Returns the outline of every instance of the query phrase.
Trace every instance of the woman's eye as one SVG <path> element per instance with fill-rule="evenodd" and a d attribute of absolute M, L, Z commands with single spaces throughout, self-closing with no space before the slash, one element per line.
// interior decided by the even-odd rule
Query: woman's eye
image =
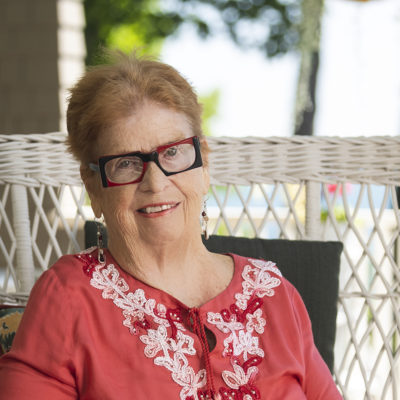
<path fill-rule="evenodd" d="M 129 160 L 122 160 L 117 164 L 117 168 L 127 168 L 131 166 L 132 166 L 132 162 Z"/>
<path fill-rule="evenodd" d="M 173 157 L 177 155 L 178 151 L 178 147 L 177 146 L 173 146 L 173 147 L 168 148 L 165 153 L 165 156 L 169 157 Z"/>
<path fill-rule="evenodd" d="M 116 164 L 116 168 L 119 169 L 135 169 L 140 168 L 140 160 L 138 160 L 134 158 L 121 158 Z"/>

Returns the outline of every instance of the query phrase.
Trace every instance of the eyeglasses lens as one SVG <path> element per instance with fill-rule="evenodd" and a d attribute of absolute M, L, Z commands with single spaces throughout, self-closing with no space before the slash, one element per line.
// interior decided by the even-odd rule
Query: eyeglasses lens
<path fill-rule="evenodd" d="M 195 161 L 195 150 L 192 143 L 184 143 L 170 147 L 169 147 L 161 151 L 158 155 L 159 162 L 163 169 L 169 172 L 177 172 L 182 171 L 190 167 Z"/>
<path fill-rule="evenodd" d="M 131 156 L 122 156 L 109 160 L 105 165 L 105 171 L 108 178 L 111 182 L 118 183 L 127 183 L 139 178 L 142 172 L 143 168 L 143 161 L 139 157 Z"/>
<path fill-rule="evenodd" d="M 107 178 L 112 182 L 120 184 L 131 182 L 139 179 L 143 171 L 144 163 L 140 157 L 129 155 L 128 155 L 110 159 L 105 165 L 105 170 Z M 158 162 L 165 171 L 176 173 L 186 170 L 194 164 L 196 157 L 195 149 L 192 143 L 183 143 L 164 148 L 158 152 Z"/>

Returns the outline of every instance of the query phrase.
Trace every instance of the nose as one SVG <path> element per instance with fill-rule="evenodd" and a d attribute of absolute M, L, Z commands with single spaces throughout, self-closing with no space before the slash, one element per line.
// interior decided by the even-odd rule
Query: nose
<path fill-rule="evenodd" d="M 168 178 L 157 165 L 156 163 L 151 161 L 152 162 L 148 162 L 147 167 L 141 182 L 140 183 L 140 188 L 145 191 L 158 192 L 162 191 L 165 187 L 169 185 L 170 182 Z"/>

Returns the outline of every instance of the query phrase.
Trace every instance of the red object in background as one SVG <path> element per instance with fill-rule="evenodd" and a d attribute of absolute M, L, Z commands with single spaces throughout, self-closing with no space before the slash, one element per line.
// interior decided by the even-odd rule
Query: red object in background
<path fill-rule="evenodd" d="M 339 194 L 342 195 L 343 193 L 343 184 L 328 184 L 327 186 L 329 194 L 330 193 L 334 193 L 337 191 L 337 187 L 340 186 L 339 189 Z M 349 193 L 351 189 L 351 184 L 347 183 L 344 184 L 346 193 Z M 360 0 L 363 1 L 368 1 L 366 0 Z"/>

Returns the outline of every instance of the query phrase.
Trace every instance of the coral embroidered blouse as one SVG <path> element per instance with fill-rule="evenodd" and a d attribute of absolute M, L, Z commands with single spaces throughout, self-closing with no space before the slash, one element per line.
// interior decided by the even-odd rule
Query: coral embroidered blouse
<path fill-rule="evenodd" d="M 215 399 L 312 400 L 335 400 L 341 398 L 328 369 L 314 345 L 309 317 L 299 294 L 289 282 L 285 280 L 272 262 L 249 259 L 234 255 L 235 273 L 227 289 L 198 309 L 189 309 L 165 292 L 151 287 L 135 279 L 119 267 L 110 254 L 106 253 L 106 265 L 96 265 L 95 256 L 87 252 L 78 256 L 63 256 L 53 267 L 43 274 L 34 287 L 11 351 L 0 359 L 0 381 L 1 395 L 9 399 L 96 400 L 131 400 L 166 399 L 195 400 L 206 399 L 213 392 Z M 215 346 L 208 347 L 207 337 L 211 332 L 216 342 Z"/>

